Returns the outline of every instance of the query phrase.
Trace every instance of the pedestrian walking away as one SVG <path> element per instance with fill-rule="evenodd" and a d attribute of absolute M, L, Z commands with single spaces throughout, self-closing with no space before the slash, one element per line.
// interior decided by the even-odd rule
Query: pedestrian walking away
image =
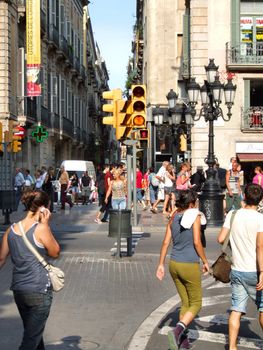
<path fill-rule="evenodd" d="M 168 248 L 172 239 L 172 249 L 169 266 L 169 271 L 174 282 L 182 303 L 179 316 L 179 319 L 174 330 L 168 333 L 168 337 L 170 350 L 181 349 L 190 349 L 191 345 L 187 336 L 187 328 L 201 309 L 202 302 L 201 273 L 199 264 L 201 258 L 203 265 L 203 273 L 209 272 L 209 267 L 205 252 L 201 242 L 201 223 L 204 224 L 204 215 L 196 208 L 197 194 L 194 190 L 181 190 L 176 201 L 177 210 L 167 225 L 166 232 L 162 245 L 160 253 L 159 264 L 157 268 L 156 275 L 159 280 L 163 279 L 165 272 L 164 264 Z"/>
<path fill-rule="evenodd" d="M 43 335 L 46 322 L 49 315 L 50 309 L 52 302 L 52 285 L 47 271 L 25 244 L 18 223 L 14 223 L 11 227 L 7 229 L 3 237 L 0 249 L 0 268 L 4 265 L 9 254 L 10 254 L 13 265 L 13 271 L 11 287 L 17 307 L 23 323 L 24 329 L 22 341 L 19 350 L 45 350 Z M 23 194 L 21 199 L 28 209 L 26 216 L 20 221 L 28 239 L 35 249 L 42 255 L 46 254 L 53 258 L 57 258 L 60 252 L 60 248 L 51 231 L 49 224 L 50 215 L 49 206 L 49 196 L 43 191 L 28 191 Z"/>
<path fill-rule="evenodd" d="M 237 341 L 240 325 L 241 317 L 246 314 L 248 299 L 251 298 L 256 305 L 259 311 L 259 322 L 263 331 L 263 219 L 262 214 L 257 212 L 257 207 L 263 196 L 263 191 L 260 185 L 254 184 L 248 184 L 245 188 L 244 199 L 245 203 L 245 207 L 237 210 L 231 227 L 230 238 L 230 243 L 232 252 L 231 281 L 232 303 L 231 311 L 229 319 L 229 350 L 237 350 Z M 227 214 L 225 221 L 218 237 L 218 242 L 223 243 L 227 236 L 230 229 L 230 221 L 233 210 Z"/>

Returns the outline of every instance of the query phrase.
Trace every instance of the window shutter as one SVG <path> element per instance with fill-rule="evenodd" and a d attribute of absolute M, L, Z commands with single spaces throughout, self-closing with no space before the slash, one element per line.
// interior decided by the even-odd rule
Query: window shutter
<path fill-rule="evenodd" d="M 67 39 L 68 45 L 72 45 L 71 36 L 71 25 L 70 21 L 67 21 Z"/>
<path fill-rule="evenodd" d="M 66 107 L 65 102 L 66 102 L 65 99 L 65 79 L 61 78 L 60 81 L 60 113 L 62 117 L 65 117 L 65 105 Z"/>
<path fill-rule="evenodd" d="M 60 8 L 60 35 L 64 36 L 65 38 L 65 9 L 63 5 L 61 5 Z"/>
<path fill-rule="evenodd" d="M 52 83 L 51 92 L 52 90 L 51 97 L 51 112 L 56 113 L 57 115 L 58 111 L 58 80 L 57 76 L 53 75 L 52 76 Z"/>
<path fill-rule="evenodd" d="M 190 76 L 190 16 L 188 15 L 184 15 L 183 18 L 183 75 L 188 76 Z"/>
<path fill-rule="evenodd" d="M 250 106 L 250 80 L 246 79 L 244 81 L 244 111 L 246 111 Z"/>
<path fill-rule="evenodd" d="M 231 46 L 236 46 L 240 41 L 240 0 L 231 0 Z"/>

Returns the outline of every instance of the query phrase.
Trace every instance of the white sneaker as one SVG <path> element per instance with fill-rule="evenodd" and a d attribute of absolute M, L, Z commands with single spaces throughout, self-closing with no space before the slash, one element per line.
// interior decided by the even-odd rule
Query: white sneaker
<path fill-rule="evenodd" d="M 102 223 L 100 219 L 96 218 L 94 221 L 98 224 L 101 224 Z"/>

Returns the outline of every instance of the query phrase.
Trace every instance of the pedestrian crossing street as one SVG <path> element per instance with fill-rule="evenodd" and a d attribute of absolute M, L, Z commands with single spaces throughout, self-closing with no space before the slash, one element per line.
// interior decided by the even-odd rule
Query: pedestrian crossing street
<path fill-rule="evenodd" d="M 135 252 L 135 249 L 138 244 L 139 241 L 143 235 L 143 232 L 132 232 L 132 254 L 136 253 Z M 121 242 L 120 251 L 121 255 L 127 255 L 127 239 L 125 238 L 121 238 Z M 112 256 L 113 254 L 114 256 L 117 252 L 117 241 L 115 241 L 114 245 L 111 249 Z"/>
<path fill-rule="evenodd" d="M 218 289 L 217 295 L 210 296 L 208 297 L 204 297 L 202 301 L 202 316 L 197 317 L 195 320 L 196 325 L 194 330 L 190 325 L 188 336 L 191 340 L 195 340 L 213 343 L 224 344 L 228 344 L 228 336 L 224 333 L 220 333 L 227 327 L 228 323 L 229 313 L 219 314 L 210 314 L 211 308 L 209 310 L 209 306 L 218 305 L 222 304 L 222 310 L 227 310 L 227 307 L 224 307 L 223 304 L 228 304 L 231 297 L 230 293 L 225 294 L 221 294 L 222 288 L 226 287 L 223 283 L 218 282 L 207 288 L 208 289 Z M 238 348 L 251 349 L 263 349 L 263 340 L 259 339 L 259 338 L 239 336 L 238 339 Z M 255 317 L 241 317 L 241 328 L 245 328 L 249 326 L 246 325 L 253 322 L 257 322 L 257 314 L 255 314 Z M 167 326 L 166 325 L 159 330 L 158 334 L 167 336 L 169 331 L 173 330 L 173 327 Z M 207 329 L 211 328 L 219 330 L 211 332 Z M 227 287 L 231 287 L 229 283 Z M 242 322 L 245 325 L 242 327 Z"/>

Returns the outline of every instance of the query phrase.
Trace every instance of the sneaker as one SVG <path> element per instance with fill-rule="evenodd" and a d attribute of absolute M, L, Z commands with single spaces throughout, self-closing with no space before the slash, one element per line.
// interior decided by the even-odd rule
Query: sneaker
<path fill-rule="evenodd" d="M 96 218 L 94 221 L 98 224 L 101 224 L 102 223 L 100 219 Z"/>
<path fill-rule="evenodd" d="M 157 214 L 157 209 L 155 208 L 151 208 L 151 212 L 155 214 Z"/>
<path fill-rule="evenodd" d="M 193 347 L 189 341 L 189 339 L 187 333 L 189 332 L 188 329 L 185 329 L 182 334 L 181 339 L 181 341 L 180 350 L 185 350 L 192 349 Z"/>
<path fill-rule="evenodd" d="M 183 331 L 184 333 L 184 327 L 181 325 L 179 324 L 178 323 L 174 329 L 174 330 L 168 332 L 168 339 L 170 350 L 176 350 L 181 349 L 180 344 L 181 346 L 182 337 Z"/>
<path fill-rule="evenodd" d="M 107 219 L 102 219 L 101 222 L 105 222 L 103 223 L 108 222 L 110 221 Z"/>

